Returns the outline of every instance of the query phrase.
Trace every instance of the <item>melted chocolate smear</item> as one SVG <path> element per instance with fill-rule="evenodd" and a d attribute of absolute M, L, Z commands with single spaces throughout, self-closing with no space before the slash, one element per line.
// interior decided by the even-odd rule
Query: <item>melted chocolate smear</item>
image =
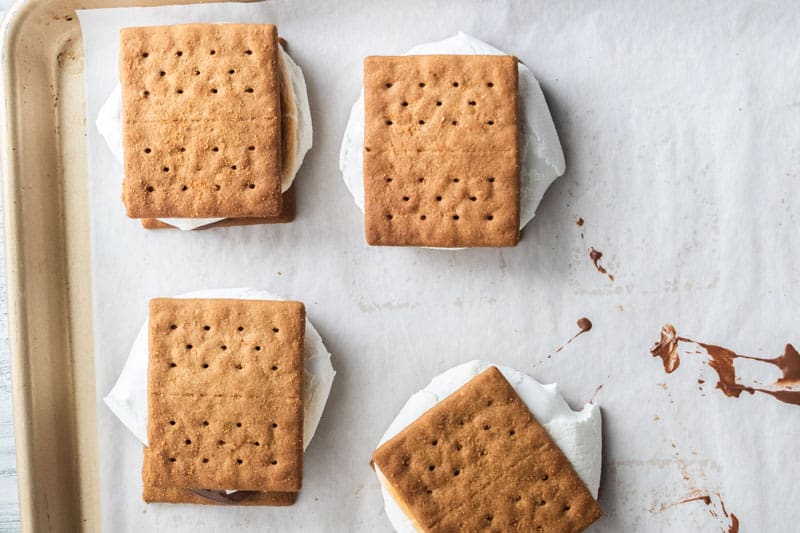
<path fill-rule="evenodd" d="M 678 338 L 674 326 L 667 324 L 661 327 L 660 339 L 650 351 L 653 356 L 661 358 L 666 373 L 671 373 L 678 368 L 681 361 L 677 352 L 678 344 Z"/>
<path fill-rule="evenodd" d="M 599 264 L 600 259 L 603 257 L 603 253 L 590 246 L 589 255 L 596 269 L 601 273 L 607 275 L 611 282 L 615 280 L 614 276 L 607 271 L 603 266 Z"/>
<path fill-rule="evenodd" d="M 201 489 L 188 489 L 193 493 L 198 496 L 219 504 L 230 505 L 236 504 L 249 498 L 257 492 L 255 491 L 239 491 L 229 494 L 224 491 Z"/>
<path fill-rule="evenodd" d="M 730 513 L 730 517 L 731 523 L 728 530 L 728 533 L 739 533 L 739 520 L 734 513 Z"/>
<path fill-rule="evenodd" d="M 711 505 L 711 499 L 710 495 L 702 495 L 700 496 L 699 496 L 682 500 L 680 503 L 688 503 L 694 501 L 701 501 L 706 505 Z"/>
<path fill-rule="evenodd" d="M 741 355 L 738 355 L 737 357 L 764 362 L 774 365 L 781 371 L 782 377 L 776 381 L 776 385 L 783 385 L 787 386 L 800 383 L 800 353 L 790 344 L 786 344 L 782 355 L 772 359 L 764 359 Z"/>
<path fill-rule="evenodd" d="M 724 502 L 719 494 L 717 494 L 720 499 L 720 505 L 723 513 L 725 517 L 730 519 L 730 524 L 728 528 L 728 533 L 739 533 L 739 521 L 738 517 L 734 514 L 727 511 Z"/>
<path fill-rule="evenodd" d="M 692 343 L 703 348 L 711 359 L 707 363 L 718 375 L 717 389 L 721 390 L 726 396 L 737 398 L 744 392 L 752 395 L 757 392 L 771 396 L 784 403 L 800 406 L 800 390 L 792 390 L 784 387 L 800 383 L 800 353 L 790 344 L 786 344 L 783 354 L 774 358 L 762 358 L 738 354 L 724 347 L 697 341 L 677 335 L 674 326 L 668 324 L 662 326 L 660 339 L 650 351 L 653 356 L 661 358 L 666 372 L 671 373 L 678 368 L 680 361 L 678 353 L 678 342 Z M 776 390 L 748 386 L 738 382 L 734 363 L 737 358 L 752 360 L 775 366 L 781 371 L 781 377 L 772 386 L 785 388 Z"/>
<path fill-rule="evenodd" d="M 727 530 L 722 529 L 728 533 L 739 533 L 739 520 L 736 515 L 727 511 L 725 505 L 724 501 L 719 493 L 715 493 L 719 501 L 719 508 L 715 505 L 710 494 L 702 494 L 695 497 L 691 497 L 669 505 L 661 506 L 661 512 L 671 507 L 696 501 L 700 501 L 711 508 L 708 509 L 710 515 L 715 518 L 719 516 L 717 511 L 720 509 L 724 517 L 730 520 L 730 524 L 727 525 Z"/>

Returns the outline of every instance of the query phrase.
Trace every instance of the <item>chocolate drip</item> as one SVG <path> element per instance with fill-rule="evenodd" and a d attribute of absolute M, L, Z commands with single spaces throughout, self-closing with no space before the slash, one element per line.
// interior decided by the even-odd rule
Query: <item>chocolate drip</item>
<path fill-rule="evenodd" d="M 765 359 L 741 355 L 737 355 L 737 357 L 759 361 L 774 365 L 781 371 L 782 377 L 776 381 L 776 385 L 790 385 L 800 383 L 800 353 L 790 344 L 785 344 L 783 355 L 770 359 Z"/>
<path fill-rule="evenodd" d="M 607 275 L 609 279 L 613 282 L 615 278 L 612 274 L 608 273 L 608 271 L 603 266 L 599 264 L 600 259 L 603 257 L 603 253 L 593 247 L 590 246 L 589 255 L 596 269 L 601 273 Z"/>
<path fill-rule="evenodd" d="M 556 352 L 560 352 L 566 345 L 570 343 L 576 338 L 586 332 L 591 330 L 593 325 L 591 321 L 587 317 L 583 317 L 578 319 L 576 323 L 579 327 L 579 331 L 574 335 L 563 345 L 562 345 L 555 350 Z"/>
<path fill-rule="evenodd" d="M 724 501 L 720 497 L 720 503 L 722 511 L 725 517 L 730 519 L 731 522 L 729 526 L 728 533 L 739 533 L 739 520 L 734 513 L 729 513 L 726 509 Z"/>
<path fill-rule="evenodd" d="M 682 500 L 680 503 L 687 503 L 695 501 L 701 501 L 706 505 L 711 505 L 711 499 L 710 495 L 702 495 L 700 496 L 699 496 Z"/>
<path fill-rule="evenodd" d="M 736 515 L 727 511 L 724 501 L 719 493 L 715 493 L 718 500 L 716 504 L 710 494 L 703 494 L 685 499 L 675 503 L 667 505 L 662 505 L 660 510 L 662 511 L 675 506 L 697 501 L 699 501 L 709 507 L 708 511 L 711 516 L 715 518 L 719 516 L 719 511 L 721 511 L 725 518 L 729 519 L 730 523 L 728 526 L 727 533 L 739 533 L 739 520 Z"/>

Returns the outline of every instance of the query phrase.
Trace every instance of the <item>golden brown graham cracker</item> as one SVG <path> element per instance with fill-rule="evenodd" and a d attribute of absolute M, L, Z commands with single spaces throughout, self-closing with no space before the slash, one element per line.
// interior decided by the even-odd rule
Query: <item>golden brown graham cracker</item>
<path fill-rule="evenodd" d="M 499 370 L 491 367 L 471 380 L 374 452 L 373 461 L 405 508 L 424 532 L 474 531 L 481 530 L 578 532 L 602 516 L 601 510 L 562 452 L 534 417 Z"/>
<path fill-rule="evenodd" d="M 302 477 L 303 441 L 303 347 L 305 328 L 305 310 L 302 303 L 248 300 L 157 298 L 150 302 L 148 390 L 148 432 L 149 448 L 145 448 L 143 476 L 146 486 L 165 488 L 293 492 L 300 490 Z"/>
<path fill-rule="evenodd" d="M 277 48 L 277 32 L 273 25 L 237 24 L 190 24 L 173 26 L 125 28 L 120 32 L 120 74 L 123 100 L 124 178 L 123 197 L 129 216 L 135 218 L 157 218 L 264 217 L 277 216 L 281 210 L 281 95 Z"/>
<path fill-rule="evenodd" d="M 236 226 L 262 224 L 270 224 L 289 223 L 293 221 L 296 215 L 296 209 L 294 187 L 290 187 L 287 191 L 283 193 L 282 208 L 281 214 L 275 217 L 259 218 L 227 218 L 218 222 L 197 228 L 195 230 L 204 230 L 214 228 Z M 161 220 L 152 218 L 141 219 L 142 226 L 146 229 L 175 229 L 173 226 Z"/>
<path fill-rule="evenodd" d="M 290 76 L 283 61 L 280 61 L 281 113 L 282 181 L 286 181 L 292 171 L 296 155 L 295 154 L 297 142 L 297 109 L 293 91 L 290 86 Z M 294 188 L 290 188 L 282 193 L 281 211 L 279 215 L 261 218 L 230 218 L 198 228 L 200 230 L 224 227 L 247 225 L 288 223 L 292 222 L 296 216 L 295 197 Z M 161 220 L 153 218 L 144 218 L 141 222 L 144 229 L 175 229 L 173 226 Z M 287 44 L 284 39 L 279 38 L 281 46 L 286 50 Z"/>
<path fill-rule="evenodd" d="M 519 173 L 519 137 L 517 113 L 518 83 L 517 59 L 512 56 L 434 56 L 366 57 L 364 64 L 365 123 L 364 165 L 366 238 L 372 245 L 457 247 L 490 246 L 515 246 L 519 239 L 520 188 Z"/>

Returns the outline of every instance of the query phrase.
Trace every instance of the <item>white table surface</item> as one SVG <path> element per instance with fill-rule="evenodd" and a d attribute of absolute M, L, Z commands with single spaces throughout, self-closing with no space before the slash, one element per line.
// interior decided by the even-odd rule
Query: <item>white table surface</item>
<path fill-rule="evenodd" d="M 7 316 L 7 301 L 4 251 L 0 247 L 0 261 L 4 265 L 0 272 L 0 531 L 19 531 L 18 495 L 15 462 L 15 454 L 11 402 L 11 386 L 9 360 Z M 0 229 L 3 221 L 0 220 Z"/>
<path fill-rule="evenodd" d="M 7 309 L 7 293 L 4 250 L 2 246 L 4 239 L 0 235 L 0 291 L 0 532 L 19 531 L 19 516 L 17 483 L 15 463 L 15 453 L 11 401 L 11 385 L 9 357 Z M 3 233 L 2 212 L 2 206 L 0 206 L 0 233 Z"/>
<path fill-rule="evenodd" d="M 11 386 L 8 337 L 7 304 L 7 294 L 4 247 L 4 231 L 2 215 L 2 204 L 0 201 L 0 532 L 20 531 L 17 483 L 11 400 Z M 0 20 L 11 3 L 11 0 L 0 0 Z"/>

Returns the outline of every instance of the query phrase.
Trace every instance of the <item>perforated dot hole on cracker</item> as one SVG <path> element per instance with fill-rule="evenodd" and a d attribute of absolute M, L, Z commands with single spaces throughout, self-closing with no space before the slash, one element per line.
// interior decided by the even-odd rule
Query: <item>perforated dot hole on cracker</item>
<path fill-rule="evenodd" d="M 601 510 L 562 452 L 534 417 L 499 370 L 491 367 L 471 380 L 376 450 L 373 455 L 373 463 L 383 477 L 390 493 L 422 532 L 462 531 L 544 531 L 573 532 L 582 531 L 601 516 Z"/>
<path fill-rule="evenodd" d="M 281 97 L 277 31 L 274 25 L 240 24 L 189 24 L 169 26 L 123 28 L 120 34 L 120 74 L 123 102 L 124 183 L 123 198 L 129 216 L 135 218 L 203 218 L 276 217 L 281 215 L 282 138 Z"/>
<path fill-rule="evenodd" d="M 209 299 L 154 299 L 150 303 L 148 389 L 148 446 L 145 450 L 143 472 L 146 500 L 167 501 L 171 498 L 193 501 L 198 490 L 225 491 L 296 492 L 301 488 L 303 449 L 303 346 L 305 330 L 305 309 L 299 302 Z M 262 504 L 287 505 L 287 496 L 274 495 L 254 498 Z"/>
<path fill-rule="evenodd" d="M 520 195 L 517 102 L 518 85 L 517 60 L 513 56 L 375 56 L 366 58 L 364 64 L 365 123 L 364 158 L 365 216 L 367 242 L 374 245 L 451 247 L 515 246 L 519 239 Z"/>

